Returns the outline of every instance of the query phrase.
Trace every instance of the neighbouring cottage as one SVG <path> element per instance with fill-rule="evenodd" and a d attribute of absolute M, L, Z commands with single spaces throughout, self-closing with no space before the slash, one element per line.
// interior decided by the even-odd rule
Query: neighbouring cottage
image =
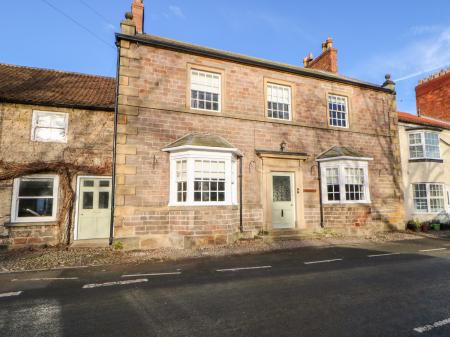
<path fill-rule="evenodd" d="M 388 75 L 382 86 L 349 78 L 337 73 L 337 52 L 329 38 L 322 45 L 322 52 L 315 60 L 311 54 L 304 59 L 304 67 L 289 65 L 177 41 L 143 33 L 143 1 L 135 0 L 116 37 L 120 55 L 117 126 L 115 206 L 114 215 L 114 236 L 128 247 L 147 248 L 164 246 L 187 247 L 198 245 L 231 243 L 239 237 L 264 233 L 283 235 L 328 230 L 350 234 L 404 228 L 404 217 L 395 86 Z"/>
<path fill-rule="evenodd" d="M 416 100 L 418 116 L 450 122 L 450 68 L 447 68 L 420 81 L 415 89 L 416 93 Z"/>
<path fill-rule="evenodd" d="M 19 247 L 29 245 L 54 245 L 82 238 L 108 238 L 110 230 L 111 200 L 111 166 L 113 139 L 113 125 L 115 97 L 115 80 L 111 78 L 51 70 L 0 64 L 0 245 L 4 247 Z"/>

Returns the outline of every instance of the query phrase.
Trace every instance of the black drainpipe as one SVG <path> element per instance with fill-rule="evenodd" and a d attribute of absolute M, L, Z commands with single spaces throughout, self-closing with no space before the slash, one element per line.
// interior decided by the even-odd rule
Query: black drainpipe
<path fill-rule="evenodd" d="M 114 114 L 114 123 L 113 146 L 112 169 L 112 186 L 111 207 L 110 226 L 109 245 L 112 245 L 114 237 L 114 222 L 115 200 L 115 193 L 116 171 L 116 151 L 117 133 L 118 111 L 119 84 L 120 57 L 120 42 L 116 41 L 117 52 L 116 75 L 115 105 Z"/>
<path fill-rule="evenodd" d="M 241 154 L 239 157 L 239 209 L 240 223 L 239 228 L 241 233 L 243 233 L 243 185 L 243 157 Z"/>
<path fill-rule="evenodd" d="M 319 185 L 319 189 L 320 207 L 320 225 L 323 229 L 324 227 L 324 223 L 323 204 L 323 199 L 322 190 L 321 173 L 320 162 L 318 162 L 318 171 Z"/>

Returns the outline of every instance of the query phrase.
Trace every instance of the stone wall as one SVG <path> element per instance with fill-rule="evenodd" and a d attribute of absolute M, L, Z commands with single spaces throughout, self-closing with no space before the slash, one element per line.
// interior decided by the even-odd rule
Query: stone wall
<path fill-rule="evenodd" d="M 398 124 L 394 96 L 383 92 L 255 67 L 130 42 L 121 40 L 117 174 L 116 207 L 116 238 L 140 237 L 143 233 L 167 236 L 177 232 L 164 214 L 174 212 L 168 205 L 169 199 L 169 155 L 161 151 L 166 145 L 191 132 L 209 133 L 224 137 L 243 153 L 243 198 L 244 228 L 254 231 L 264 230 L 260 177 L 261 163 L 254 149 L 278 150 L 283 139 L 287 144 L 287 151 L 306 152 L 309 156 L 304 164 L 303 183 L 308 192 L 304 192 L 304 217 L 308 229 L 318 229 L 320 225 L 319 187 L 316 156 L 334 145 L 354 147 L 375 159 L 368 164 L 372 204 L 361 206 L 334 205 L 326 215 L 325 224 L 336 227 L 355 228 L 371 227 L 375 229 L 396 228 L 402 225 L 403 216 L 398 138 Z M 186 213 L 189 224 L 180 234 L 185 237 L 204 236 L 206 241 L 212 242 L 217 233 L 228 233 L 231 237 L 238 232 L 238 207 L 232 207 L 225 216 L 219 207 L 208 206 L 179 212 Z M 222 74 L 222 112 L 204 112 L 190 109 L 188 101 L 189 90 L 188 72 L 191 67 L 214 69 Z M 265 118 L 264 80 L 282 81 L 292 85 L 293 121 L 278 121 Z M 326 93 L 340 94 L 349 97 L 350 128 L 338 129 L 328 126 Z M 151 227 L 145 223 L 150 220 L 146 216 L 156 211 L 163 218 L 153 218 Z M 201 223 L 202 231 L 196 232 L 197 223 Z M 160 243 L 164 246 L 168 242 L 161 239 Z"/>
<path fill-rule="evenodd" d="M 113 128 L 113 111 L 105 111 L 83 110 L 29 105 L 0 103 L 0 160 L 7 162 L 22 163 L 29 163 L 39 161 L 47 162 L 56 161 L 77 164 L 86 164 L 94 166 L 100 166 L 106 162 L 111 162 L 112 154 Z M 16 247 L 32 244 L 44 244 L 53 245 L 57 243 L 60 234 L 58 226 L 53 222 L 43 223 L 11 224 L 11 206 L 13 181 L 0 181 L 0 240 L 0 244 Z M 69 114 L 67 143 L 41 142 L 31 141 L 32 118 L 33 110 L 64 112 Z M 75 189 L 75 178 L 71 185 Z"/>

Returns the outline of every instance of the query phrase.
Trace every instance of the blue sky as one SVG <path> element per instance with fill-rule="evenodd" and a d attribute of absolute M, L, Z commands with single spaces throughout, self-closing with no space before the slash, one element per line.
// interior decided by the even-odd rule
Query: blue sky
<path fill-rule="evenodd" d="M 399 111 L 415 112 L 415 99 L 414 88 L 418 80 L 433 72 L 450 65 L 450 0 L 431 0 L 425 1 L 409 0 L 345 1 L 245 0 L 209 1 L 203 0 L 145 0 L 146 12 L 145 32 L 212 47 L 288 63 L 301 65 L 303 57 L 309 52 L 319 54 L 322 41 L 331 36 L 338 51 L 339 72 L 345 75 L 376 83 L 383 83 L 385 73 L 391 73 L 393 78 L 397 80 L 398 106 Z M 131 0 L 23 0 L 19 1 L 1 1 L 0 11 L 3 15 L 0 21 L 0 37 L 2 44 L 0 51 L 0 62 L 114 76 L 116 57 L 114 45 L 114 32 L 119 30 L 119 23 L 124 13 L 130 9 Z"/>

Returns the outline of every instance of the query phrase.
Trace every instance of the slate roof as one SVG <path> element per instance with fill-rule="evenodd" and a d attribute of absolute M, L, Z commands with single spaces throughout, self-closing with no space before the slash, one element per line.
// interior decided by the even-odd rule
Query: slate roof
<path fill-rule="evenodd" d="M 133 36 L 119 33 L 115 35 L 118 40 L 122 39 L 161 48 L 171 49 L 176 51 L 195 54 L 215 58 L 229 60 L 235 62 L 282 71 L 312 77 L 319 78 L 335 82 L 356 85 L 362 87 L 390 93 L 392 93 L 391 90 L 380 85 L 362 81 L 342 75 L 316 69 L 306 68 L 289 64 L 278 62 L 268 60 L 213 48 L 193 44 L 150 34 L 137 34 Z"/>
<path fill-rule="evenodd" d="M 365 158 L 369 158 L 369 156 L 350 147 L 333 146 L 333 147 L 319 155 L 316 159 L 325 159 L 339 157 L 346 157 Z"/>
<path fill-rule="evenodd" d="M 61 107 L 100 110 L 114 110 L 115 100 L 115 78 L 99 76 L 45 69 L 4 64 L 0 64 L 0 102 L 31 104 Z"/>
<path fill-rule="evenodd" d="M 425 126 L 428 126 L 441 128 L 450 129 L 450 123 L 445 122 L 443 121 L 439 121 L 427 118 L 421 117 L 407 113 L 403 112 L 398 112 L 398 118 L 400 122 L 408 123 L 413 124 Z"/>
<path fill-rule="evenodd" d="M 227 148 L 234 149 L 235 147 L 222 137 L 215 135 L 207 134 L 203 134 L 191 133 L 193 134 L 188 134 L 180 138 L 174 142 L 166 146 L 165 149 L 168 149 L 187 145 L 194 146 L 200 146 L 222 148 Z"/>

